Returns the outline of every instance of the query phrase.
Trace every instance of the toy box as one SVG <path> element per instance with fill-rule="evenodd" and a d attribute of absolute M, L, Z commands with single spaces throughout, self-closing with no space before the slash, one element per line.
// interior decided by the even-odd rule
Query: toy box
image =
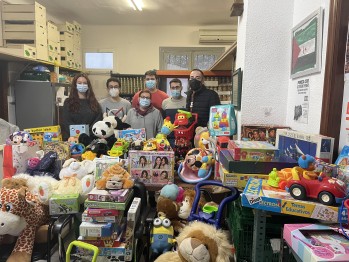
<path fill-rule="evenodd" d="M 235 114 L 234 106 L 230 104 L 228 105 L 221 105 L 211 106 L 210 110 L 209 123 L 208 125 L 211 137 L 212 136 L 231 136 L 236 134 L 237 130 L 237 122 Z"/>
<path fill-rule="evenodd" d="M 109 157 L 107 158 L 95 158 L 94 161 L 96 165 L 95 174 L 95 181 L 101 179 L 103 172 L 109 167 L 119 162 L 121 162 L 120 161 L 119 157 Z"/>
<path fill-rule="evenodd" d="M 85 208 L 89 207 L 90 208 L 99 208 L 110 209 L 125 210 L 129 201 L 131 201 L 131 200 L 133 196 L 133 192 L 131 193 L 129 193 L 127 198 L 125 202 L 108 202 L 92 201 L 87 199 L 84 203 Z"/>
<path fill-rule="evenodd" d="M 58 141 L 62 141 L 62 134 L 59 132 L 44 132 L 43 135 L 43 140 L 44 144 L 46 142 Z"/>
<path fill-rule="evenodd" d="M 79 212 L 80 205 L 79 198 L 79 194 L 53 194 L 49 201 L 49 211 L 50 215 L 67 214 L 74 214 Z"/>
<path fill-rule="evenodd" d="M 269 125 L 242 125 L 241 130 L 241 140 L 248 141 L 266 141 L 270 143 L 275 146 L 276 140 L 276 135 L 277 129 L 288 129 L 290 128 L 285 126 Z"/>
<path fill-rule="evenodd" d="M 78 136 L 83 133 L 88 134 L 86 135 L 90 135 L 89 132 L 89 125 L 71 125 L 69 126 L 70 136 L 74 137 Z"/>
<path fill-rule="evenodd" d="M 142 151 L 130 150 L 129 153 L 129 161 L 130 173 L 134 179 L 137 179 L 141 181 L 147 186 L 161 186 L 170 182 L 174 181 L 174 151 Z"/>
<path fill-rule="evenodd" d="M 82 214 L 82 220 L 83 222 L 98 223 L 120 223 L 120 221 L 123 215 L 123 212 L 120 213 L 120 215 L 114 216 L 91 216 L 87 214 L 87 210 L 85 210 Z"/>
<path fill-rule="evenodd" d="M 80 225 L 79 230 L 80 236 L 85 237 L 110 237 L 114 231 L 115 224 L 111 223 L 96 223 L 82 222 Z"/>
<path fill-rule="evenodd" d="M 133 200 L 127 214 L 127 222 L 125 242 L 126 244 L 126 254 L 125 261 L 132 261 L 134 244 L 135 240 L 134 237 L 134 233 L 137 221 L 140 215 L 141 203 L 141 199 L 136 197 Z"/>
<path fill-rule="evenodd" d="M 52 138 L 51 139 L 56 136 L 58 140 L 53 139 L 53 140 L 50 141 L 62 141 L 61 133 L 61 129 L 59 125 L 55 126 L 48 126 L 44 127 L 28 128 L 23 130 L 29 133 L 30 133 L 34 140 L 38 141 L 42 147 L 44 140 L 44 134 L 46 134 L 46 136 L 45 140 L 48 140 L 49 138 L 49 134 L 52 134 Z"/>
<path fill-rule="evenodd" d="M 301 261 L 307 261 L 311 262 L 320 261 L 349 261 L 349 240 L 342 234 L 342 230 L 338 227 L 319 224 L 285 224 L 284 226 L 283 237 L 291 248 L 297 255 Z"/>
<path fill-rule="evenodd" d="M 125 139 L 126 141 L 131 142 L 136 140 L 140 140 L 145 141 L 146 139 L 146 133 L 145 128 L 140 128 L 142 129 L 134 129 L 120 130 L 116 131 L 116 137 Z"/>
<path fill-rule="evenodd" d="M 131 191 L 130 189 L 110 190 L 99 190 L 96 188 L 94 188 L 88 195 L 88 199 L 93 201 L 110 202 L 125 202 L 128 196 L 128 195 Z"/>
<path fill-rule="evenodd" d="M 349 166 L 349 146 L 345 145 L 342 149 L 338 157 L 335 162 L 336 165 L 343 166 Z"/>
<path fill-rule="evenodd" d="M 283 190 L 271 187 L 267 184 L 267 180 L 250 178 L 241 196 L 243 206 L 259 209 L 280 213 L 311 218 L 332 222 L 336 222 L 340 221 L 347 222 L 347 209 L 343 208 L 342 212 L 338 212 L 340 207 L 328 206 L 315 202 L 295 200 L 290 194 Z"/>
<path fill-rule="evenodd" d="M 97 258 L 97 262 L 102 262 L 117 261 L 124 262 L 125 260 L 125 244 L 123 243 L 119 243 L 121 244 L 117 247 L 99 247 L 99 254 Z M 77 248 L 77 254 L 79 257 L 83 257 L 86 261 L 91 261 L 93 254 L 93 252 L 89 250 L 80 248 Z"/>
<path fill-rule="evenodd" d="M 278 149 L 270 144 L 266 142 L 260 141 L 248 141 L 230 140 L 228 143 L 228 148 L 234 160 L 245 161 L 261 161 L 263 162 L 272 161 L 273 158 L 277 158 L 279 155 Z"/>
<path fill-rule="evenodd" d="M 332 159 L 334 142 L 334 138 L 329 137 L 320 135 L 301 132 L 292 130 L 278 129 L 277 132 L 276 147 L 279 149 L 280 155 L 286 155 L 295 159 L 298 160 L 299 156 L 303 154 L 308 154 L 316 158 L 332 164 Z"/>
<path fill-rule="evenodd" d="M 224 168 L 222 164 L 219 164 L 219 167 L 220 179 L 224 185 L 229 186 L 236 187 L 239 189 L 244 189 L 250 177 L 254 178 L 266 179 L 268 179 L 268 175 L 266 174 L 250 174 L 229 172 Z"/>
<path fill-rule="evenodd" d="M 221 150 L 219 154 L 219 161 L 228 172 L 232 173 L 232 172 L 236 173 L 263 174 L 268 174 L 275 168 L 278 170 L 285 168 L 291 168 L 298 165 L 297 161 L 289 157 L 285 156 L 278 158 L 274 158 L 270 161 L 265 162 L 259 161 L 238 161 L 234 160 L 229 150 Z"/>

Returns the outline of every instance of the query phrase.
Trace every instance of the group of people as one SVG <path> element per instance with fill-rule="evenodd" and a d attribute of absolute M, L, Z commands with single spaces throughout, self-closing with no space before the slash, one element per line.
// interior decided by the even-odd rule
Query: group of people
<path fill-rule="evenodd" d="M 122 89 L 121 82 L 116 78 L 109 78 L 106 83 L 109 96 L 99 101 L 96 98 L 90 80 L 86 74 L 77 74 L 72 81 L 72 85 L 69 96 L 64 102 L 62 119 L 61 123 L 63 139 L 66 140 L 69 138 L 69 125 L 89 124 L 90 132 L 94 123 L 103 119 L 103 113 L 110 112 L 117 116 L 125 122 L 130 125 L 132 129 L 146 128 L 146 139 L 154 138 L 160 131 L 163 123 L 163 118 L 169 116 L 173 122 L 178 109 L 183 109 L 194 113 L 198 113 L 198 126 L 207 126 L 209 118 L 209 111 L 211 106 L 220 104 L 220 100 L 218 94 L 214 91 L 206 88 L 204 81 L 204 73 L 199 69 L 193 69 L 190 74 L 188 90 L 186 99 L 182 94 L 183 87 L 181 80 L 176 78 L 171 80 L 169 86 L 171 94 L 170 98 L 165 92 L 158 89 L 159 80 L 155 70 L 150 70 L 146 72 L 144 82 L 145 88 L 134 95 L 131 103 L 122 97 Z"/>

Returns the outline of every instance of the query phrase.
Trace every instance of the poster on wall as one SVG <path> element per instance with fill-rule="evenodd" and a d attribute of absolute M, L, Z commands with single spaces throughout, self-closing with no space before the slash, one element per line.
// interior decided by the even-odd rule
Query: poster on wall
<path fill-rule="evenodd" d="M 321 71 L 321 62 L 322 40 L 322 21 L 323 11 L 321 7 L 303 20 L 292 29 L 292 46 L 291 69 L 291 79 L 304 76 L 311 74 Z"/>
<path fill-rule="evenodd" d="M 302 79 L 304 80 L 299 80 L 297 83 L 297 90 L 296 97 L 295 101 L 296 101 L 294 109 L 294 119 L 296 122 L 308 124 L 309 104 L 309 79 Z"/>

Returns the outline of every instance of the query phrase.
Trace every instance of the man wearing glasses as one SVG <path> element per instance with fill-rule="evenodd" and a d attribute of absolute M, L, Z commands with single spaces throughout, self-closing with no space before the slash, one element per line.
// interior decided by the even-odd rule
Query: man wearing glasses
<path fill-rule="evenodd" d="M 127 115 L 125 123 L 129 124 L 132 129 L 136 129 L 145 128 L 146 132 L 146 139 L 154 138 L 160 131 L 163 123 L 163 119 L 161 114 L 159 110 L 154 107 L 151 102 L 152 94 L 149 90 L 143 90 L 139 92 L 138 102 L 135 107 L 130 109 Z"/>
<path fill-rule="evenodd" d="M 117 116 L 121 119 L 126 118 L 127 113 L 131 107 L 131 103 L 125 99 L 120 97 L 121 89 L 121 84 L 119 79 L 112 77 L 108 79 L 106 83 L 107 89 L 109 96 L 99 101 L 103 113 L 107 113 L 109 115 L 111 113 Z"/>

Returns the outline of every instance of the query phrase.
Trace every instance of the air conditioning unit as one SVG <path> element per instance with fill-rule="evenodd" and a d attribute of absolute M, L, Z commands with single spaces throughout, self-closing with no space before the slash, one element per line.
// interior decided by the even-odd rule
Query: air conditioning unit
<path fill-rule="evenodd" d="M 218 44 L 230 44 L 237 40 L 237 35 L 236 31 L 221 29 L 223 30 L 204 29 L 200 29 L 199 32 L 199 43 L 202 44 L 213 44 L 211 43 Z"/>

